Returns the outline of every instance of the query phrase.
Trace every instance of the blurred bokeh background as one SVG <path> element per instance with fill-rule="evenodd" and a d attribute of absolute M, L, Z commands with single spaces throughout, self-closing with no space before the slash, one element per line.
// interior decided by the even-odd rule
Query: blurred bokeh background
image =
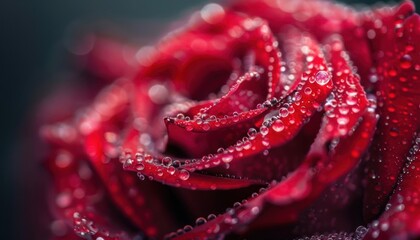
<path fill-rule="evenodd" d="M 1 210 L 1 239 L 43 239 L 42 235 L 48 230 L 48 225 L 42 229 L 31 227 L 36 219 L 43 220 L 43 216 L 31 216 L 27 209 L 45 207 L 46 203 L 42 206 L 35 200 L 41 180 L 30 178 L 40 176 L 32 173 L 37 172 L 42 173 L 42 167 L 25 152 L 28 148 L 23 146 L 30 144 L 32 134 L 37 133 L 30 130 L 31 118 L 35 116 L 35 108 L 45 96 L 52 91 L 59 81 L 66 81 L 66 78 L 56 78 L 56 74 L 63 66 L 63 59 L 72 39 L 77 38 L 78 33 L 105 27 L 105 31 L 142 44 L 150 43 L 166 31 L 174 20 L 182 18 L 192 10 L 201 8 L 209 0 L 57 0 L 3 0 L 0 4 L 1 28 L 0 47 L 2 56 L 0 66 L 0 104 L 1 108 L 0 126 L 1 130 L 0 137 L 1 200 L 0 204 Z M 372 4 L 377 1 L 363 1 L 343 1 L 351 4 L 360 3 Z M 417 0 L 416 6 L 420 6 Z"/>

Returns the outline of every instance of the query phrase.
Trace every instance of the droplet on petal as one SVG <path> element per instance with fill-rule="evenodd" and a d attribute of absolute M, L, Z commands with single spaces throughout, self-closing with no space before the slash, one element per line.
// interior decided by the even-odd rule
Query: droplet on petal
<path fill-rule="evenodd" d="M 188 171 L 184 169 L 182 169 L 179 174 L 179 178 L 184 181 L 188 180 L 190 175 Z"/>
<path fill-rule="evenodd" d="M 315 76 L 315 81 L 320 85 L 325 85 L 330 81 L 332 76 L 331 75 L 331 74 L 326 71 L 318 71 L 316 75 Z"/>

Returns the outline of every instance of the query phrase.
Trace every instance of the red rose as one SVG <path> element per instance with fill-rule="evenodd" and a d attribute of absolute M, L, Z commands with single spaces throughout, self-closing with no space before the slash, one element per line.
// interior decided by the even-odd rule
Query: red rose
<path fill-rule="evenodd" d="M 420 135 L 420 20 L 411 2 L 359 12 L 338 4 L 321 1 L 299 1 L 247 0 L 235 2 L 225 8 L 211 3 L 195 14 L 186 26 L 171 33 L 154 47 L 144 47 L 137 51 L 109 40 L 89 38 L 88 46 L 78 61 L 84 63 L 94 85 L 85 87 L 87 92 L 111 81 L 110 85 L 101 90 L 91 104 L 77 111 L 62 106 L 49 111 L 51 123 L 41 129 L 41 135 L 51 143 L 51 155 L 46 163 L 52 174 L 52 211 L 56 219 L 51 226 L 57 239 L 74 239 L 75 235 L 88 239 L 131 239 L 137 237 L 189 239 L 219 239 L 224 237 L 254 239 L 289 239 L 311 236 L 321 239 L 410 239 L 420 238 L 420 158 L 419 153 Z M 80 98 L 80 91 L 74 91 L 73 99 Z M 71 112 L 74 116 L 62 121 Z"/>

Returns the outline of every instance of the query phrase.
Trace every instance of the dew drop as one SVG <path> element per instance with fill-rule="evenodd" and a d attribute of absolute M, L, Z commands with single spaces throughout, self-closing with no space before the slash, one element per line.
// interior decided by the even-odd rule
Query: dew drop
<path fill-rule="evenodd" d="M 180 113 L 179 112 L 176 116 L 177 119 L 182 120 L 185 118 L 184 114 Z"/>
<path fill-rule="evenodd" d="M 240 117 L 238 113 L 236 111 L 235 113 L 234 111 L 233 116 L 232 118 L 233 122 L 238 122 L 240 119 Z"/>
<path fill-rule="evenodd" d="M 248 131 L 247 136 L 248 134 L 248 137 L 252 138 L 253 137 L 257 134 L 257 130 L 254 128 L 250 128 Z"/>
<path fill-rule="evenodd" d="M 398 135 L 398 132 L 394 130 L 392 130 L 389 132 L 390 136 L 395 137 L 399 136 Z"/>
<path fill-rule="evenodd" d="M 138 178 L 143 181 L 144 179 L 145 181 L 145 176 L 142 174 L 141 173 L 137 173 Z"/>
<path fill-rule="evenodd" d="M 385 222 L 381 224 L 380 227 L 382 231 L 387 231 L 389 228 L 389 223 Z"/>
<path fill-rule="evenodd" d="M 348 123 L 349 122 L 349 118 L 345 117 L 340 117 L 337 119 L 337 123 L 341 125 L 344 125 Z"/>
<path fill-rule="evenodd" d="M 189 232 L 193 230 L 193 227 L 189 225 L 187 225 L 182 229 L 186 232 Z"/>
<path fill-rule="evenodd" d="M 145 167 L 144 164 L 141 163 L 136 166 L 136 170 L 141 171 L 142 169 L 143 171 Z"/>
<path fill-rule="evenodd" d="M 331 74 L 326 71 L 318 71 L 315 76 L 315 81 L 320 85 L 326 85 L 331 79 Z"/>
<path fill-rule="evenodd" d="M 406 54 L 402 56 L 400 60 L 400 67 L 403 69 L 409 69 L 412 65 L 412 59 L 410 55 Z"/>
<path fill-rule="evenodd" d="M 368 230 L 367 228 L 363 226 L 359 226 L 355 231 L 356 238 L 358 239 L 362 239 L 366 234 Z"/>
<path fill-rule="evenodd" d="M 392 68 L 391 68 L 389 69 L 388 70 L 388 75 L 392 77 L 398 76 L 397 75 L 397 73 L 396 69 Z"/>
<path fill-rule="evenodd" d="M 254 215 L 257 215 L 260 211 L 259 207 L 256 206 L 251 209 L 251 213 Z"/>
<path fill-rule="evenodd" d="M 148 95 L 149 97 L 154 103 L 159 104 L 165 103 L 167 99 L 169 91 L 168 90 L 164 85 L 159 84 L 155 84 L 150 87 L 148 91 Z"/>
<path fill-rule="evenodd" d="M 264 136 L 268 134 L 269 129 L 265 126 L 261 126 L 260 129 L 261 134 Z"/>
<path fill-rule="evenodd" d="M 182 163 L 178 160 L 174 160 L 176 161 L 173 161 L 172 166 L 176 168 L 178 168 L 181 164 Z"/>
<path fill-rule="evenodd" d="M 312 89 L 310 87 L 306 87 L 304 90 L 304 92 L 306 95 L 310 95 L 312 93 Z"/>
<path fill-rule="evenodd" d="M 167 167 L 171 165 L 172 163 L 172 159 L 169 157 L 164 157 L 162 160 L 162 164 Z"/>
<path fill-rule="evenodd" d="M 170 166 L 169 166 L 167 170 L 168 173 L 172 175 L 174 174 L 176 169 L 174 168 L 176 167 Z"/>
<path fill-rule="evenodd" d="M 200 14 L 203 20 L 208 23 L 213 24 L 220 22 L 224 17 L 225 13 L 223 7 L 218 4 L 212 3 L 210 3 L 203 7 L 203 8 L 200 12 Z"/>
<path fill-rule="evenodd" d="M 378 75 L 374 74 L 373 74 L 369 76 L 369 81 L 372 83 L 376 83 L 378 80 Z"/>
<path fill-rule="evenodd" d="M 376 230 L 372 232 L 372 238 L 378 238 L 378 237 L 380 233 L 380 231 L 378 230 Z"/>
<path fill-rule="evenodd" d="M 56 203 L 59 207 L 64 208 L 68 207 L 71 203 L 72 201 L 71 194 L 68 192 L 63 192 L 59 194 L 58 194 L 56 198 Z"/>
<path fill-rule="evenodd" d="M 55 161 L 56 165 L 60 168 L 65 168 L 69 166 L 72 163 L 73 157 L 71 153 L 67 151 L 63 150 L 61 152 L 60 150 L 55 159 Z"/>
<path fill-rule="evenodd" d="M 184 181 L 188 180 L 190 175 L 190 174 L 187 170 L 183 169 L 182 169 L 179 174 L 179 178 Z"/>
<path fill-rule="evenodd" d="M 222 157 L 222 161 L 226 163 L 230 163 L 233 159 L 233 156 L 231 155 L 227 155 Z"/>
<path fill-rule="evenodd" d="M 283 107 L 281 108 L 280 108 L 279 112 L 280 116 L 285 117 L 287 117 L 289 113 L 290 112 L 286 109 L 288 108 Z"/>
<path fill-rule="evenodd" d="M 285 127 L 283 122 L 281 120 L 277 120 L 273 123 L 272 127 L 274 131 L 279 132 L 283 131 Z"/>
<path fill-rule="evenodd" d="M 200 218 L 197 218 L 195 223 L 197 227 L 198 226 L 205 224 L 207 221 L 205 218 L 202 217 L 198 217 Z"/>

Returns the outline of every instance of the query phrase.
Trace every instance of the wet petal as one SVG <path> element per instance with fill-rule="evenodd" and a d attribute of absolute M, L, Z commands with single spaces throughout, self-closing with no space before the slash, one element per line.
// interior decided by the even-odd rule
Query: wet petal
<path fill-rule="evenodd" d="M 97 79 L 109 82 L 113 81 L 121 77 L 127 76 L 134 73 L 136 64 L 134 56 L 135 54 L 135 50 L 133 46 L 125 45 L 115 39 L 107 38 L 93 34 L 87 34 L 79 43 L 73 46 L 69 46 L 69 51 L 77 56 L 76 60 L 77 60 L 76 64 L 81 65 L 87 73 Z"/>
<path fill-rule="evenodd" d="M 242 178 L 236 178 L 233 176 L 215 176 L 192 172 L 178 168 L 180 163 L 174 164 L 172 159 L 168 157 L 157 157 L 145 152 L 143 146 L 138 142 L 139 134 L 136 130 L 131 130 L 124 141 L 123 148 L 126 153 L 121 157 L 124 165 L 124 169 L 137 172 L 139 174 L 147 176 L 151 179 L 168 185 L 185 188 L 196 190 L 216 190 L 241 188 L 256 184 L 262 184 L 265 182 L 258 180 L 250 180 Z"/>
<path fill-rule="evenodd" d="M 327 39 L 328 56 L 331 63 L 332 70 L 332 80 L 334 84 L 332 95 L 325 105 L 326 117 L 323 127 L 329 133 L 325 135 L 326 138 L 330 138 L 344 136 L 348 134 L 359 120 L 359 119 L 364 113 L 367 107 L 368 101 L 366 97 L 366 94 L 360 83 L 360 78 L 353 70 L 348 56 L 344 50 L 344 46 L 341 38 L 336 35 Z"/>
<path fill-rule="evenodd" d="M 238 161 L 243 158 L 254 155 L 274 147 L 279 146 L 287 142 L 294 137 L 313 114 L 323 103 L 329 94 L 333 85 L 322 53 L 315 40 L 308 36 L 303 40 L 308 50 L 306 53 L 307 62 L 305 62 L 306 69 L 305 73 L 301 76 L 301 86 L 281 102 L 275 105 L 275 110 L 273 113 L 274 118 L 270 118 L 260 127 L 260 131 L 243 144 L 245 146 L 239 149 L 233 146 L 222 153 L 215 155 L 207 161 L 197 161 L 193 163 L 184 165 L 184 168 L 191 171 L 197 169 L 199 170 L 217 166 L 223 163 L 229 163 L 233 161 Z M 305 88 L 312 88 L 312 94 L 304 94 Z"/>
<path fill-rule="evenodd" d="M 256 0 L 246 0 L 244 1 L 237 1 L 233 3 L 231 7 L 235 10 L 243 12 L 252 16 L 258 16 L 267 21 L 273 32 L 283 34 L 288 27 L 292 26 L 302 32 L 309 32 L 321 41 L 332 34 L 339 34 L 343 37 L 346 49 L 349 51 L 351 57 L 358 69 L 359 74 L 362 76 L 363 81 L 367 80 L 370 68 L 372 65 L 370 54 L 370 49 L 363 30 L 360 26 L 361 21 L 358 13 L 353 9 L 341 4 L 330 1 L 305 1 L 301 0 L 295 1 L 278 1 L 268 0 L 264 1 Z"/>
<path fill-rule="evenodd" d="M 261 83 L 260 78 L 260 73 L 256 72 L 249 72 L 239 78 L 235 84 L 231 87 L 228 93 L 219 99 L 215 101 L 213 105 L 201 112 L 211 116 L 221 117 L 237 112 L 249 111 L 250 110 L 256 108 L 257 104 L 264 102 L 266 95 L 261 93 L 266 91 L 266 87 Z M 259 90 L 262 86 L 264 89 L 263 91 Z"/>
<path fill-rule="evenodd" d="M 261 123 L 264 116 L 268 111 L 267 107 L 238 113 L 220 118 L 208 118 L 203 120 L 199 117 L 191 120 L 176 118 L 168 118 L 164 120 L 167 127 L 168 137 L 169 144 L 180 147 L 192 157 L 199 157 L 216 151 L 220 148 L 224 148 L 233 144 L 239 139 L 246 135 L 249 129 L 257 126 Z"/>
<path fill-rule="evenodd" d="M 418 135 L 414 142 L 414 144 L 410 151 L 409 155 L 406 160 L 406 164 L 402 172 L 399 177 L 398 183 L 387 205 L 385 211 L 378 220 L 373 221 L 370 225 L 369 231 L 366 235 L 364 239 L 417 239 L 420 235 L 420 194 L 418 186 L 420 185 L 420 136 Z"/>
<path fill-rule="evenodd" d="M 118 151 L 114 145 L 116 140 L 115 134 L 111 130 L 107 131 L 100 129 L 86 136 L 85 143 L 85 149 L 90 158 L 92 164 L 98 175 L 106 187 L 114 202 L 129 219 L 149 236 L 154 237 L 174 227 L 174 220 L 167 209 L 168 205 L 161 199 L 160 189 L 145 182 L 140 184 L 136 175 L 125 172 L 118 161 Z M 157 224 L 161 222 L 165 220 L 165 224 Z"/>
<path fill-rule="evenodd" d="M 116 215 L 112 212 L 103 187 L 91 168 L 86 162 L 81 160 L 83 156 L 74 153 L 65 149 L 58 149 L 52 153 L 50 158 L 46 163 L 52 175 L 54 182 L 52 194 L 53 197 L 51 206 L 53 210 L 54 216 L 60 223 L 61 230 L 55 233 L 59 236 L 67 234 L 72 235 L 67 228 L 70 227 L 78 237 L 89 239 L 91 238 L 102 237 L 108 239 L 129 239 L 130 231 Z"/>
<path fill-rule="evenodd" d="M 277 184 L 273 184 L 264 192 L 261 195 L 253 197 L 236 209 L 232 209 L 210 221 L 193 229 L 175 238 L 178 239 L 187 239 L 223 236 L 226 234 L 244 227 L 269 226 L 277 225 L 296 220 L 299 212 L 316 199 L 331 182 L 333 182 L 353 168 L 367 148 L 371 140 L 375 127 L 377 118 L 373 112 L 366 112 L 363 120 L 353 134 L 341 140 L 331 154 L 331 156 L 319 156 L 316 152 L 310 153 L 304 163 L 285 180 Z M 274 205 L 269 211 L 264 211 L 264 205 L 268 202 Z M 273 218 L 274 214 L 278 217 Z M 257 221 L 253 222 L 256 217 Z"/>
<path fill-rule="evenodd" d="M 278 80 L 280 76 L 280 71 L 278 67 L 280 63 L 277 43 L 268 27 L 263 20 L 246 18 L 229 11 L 223 14 L 223 22 L 211 23 L 204 21 L 199 21 L 177 34 L 173 33 L 158 47 L 158 51 L 152 54 L 151 58 L 140 71 L 136 78 L 138 83 L 152 79 L 172 79 L 177 91 L 194 99 L 203 99 L 210 93 L 217 92 L 227 81 L 230 75 L 235 69 L 235 59 L 249 58 L 239 65 L 245 72 L 258 65 L 264 69 L 264 79 L 266 83 L 262 90 L 270 98 L 279 92 Z M 193 43 L 187 47 L 184 42 Z M 205 90 L 201 86 L 206 86 Z"/>
<path fill-rule="evenodd" d="M 379 17 L 388 30 L 386 31 L 374 30 L 376 36 L 372 40 L 376 70 L 378 74 L 377 90 L 378 104 L 378 112 L 381 117 L 367 169 L 366 181 L 367 181 L 364 213 L 367 220 L 371 220 L 381 212 L 385 206 L 386 202 L 394 187 L 399 173 L 403 166 L 412 140 L 415 136 L 415 132 L 419 130 L 420 123 L 419 98 L 420 81 L 419 77 L 420 65 L 420 18 L 417 14 L 403 20 L 408 15 L 412 13 L 413 9 L 412 5 L 407 2 L 396 9 L 388 9 L 385 13 L 377 12 L 375 16 Z M 372 23 L 367 22 L 367 27 Z"/>

